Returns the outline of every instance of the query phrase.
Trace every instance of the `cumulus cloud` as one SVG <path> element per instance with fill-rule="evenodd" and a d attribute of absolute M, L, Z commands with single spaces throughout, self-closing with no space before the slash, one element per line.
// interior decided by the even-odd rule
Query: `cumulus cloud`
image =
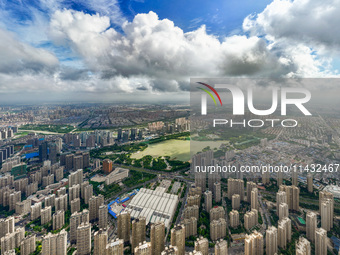
<path fill-rule="evenodd" d="M 0 73 L 11 73 L 15 74 L 22 73 L 35 73 L 46 72 L 50 73 L 55 70 L 59 63 L 58 59 L 54 55 L 47 51 L 43 49 L 38 49 L 31 46 L 27 44 L 19 42 L 10 32 L 0 29 L 0 56 L 1 54 L 0 63 Z"/>
<path fill-rule="evenodd" d="M 315 0 L 297 0 L 293 1 L 287 0 L 275 0 L 266 7 L 264 11 L 257 15 L 251 15 L 246 18 L 243 25 L 244 30 L 250 32 L 255 35 L 265 35 L 268 39 L 273 40 L 283 38 L 287 38 L 310 44 L 321 44 L 327 46 L 331 46 L 340 47 L 340 30 L 338 25 L 340 21 L 340 17 L 339 13 L 340 9 L 340 2 L 337 0 L 327 0 L 323 1 Z"/>
<path fill-rule="evenodd" d="M 167 19 L 160 20 L 155 12 L 136 15 L 132 22 L 125 22 L 122 27 L 123 33 L 119 33 L 114 29 L 110 27 L 110 18 L 97 15 L 92 15 L 70 10 L 56 11 L 51 20 L 50 35 L 54 42 L 71 47 L 73 51 L 84 59 L 87 65 L 92 71 L 100 74 L 103 79 L 110 79 L 117 76 L 128 77 L 148 77 L 148 86 L 155 91 L 172 91 L 186 89 L 185 79 L 188 83 L 189 77 L 206 76 L 282 76 L 294 74 L 301 69 L 292 56 L 287 54 L 283 58 L 278 54 L 279 50 L 267 45 L 266 41 L 259 37 L 255 36 L 250 37 L 237 35 L 227 37 L 222 40 L 212 35 L 208 34 L 204 26 L 196 30 L 185 33 L 171 21 Z"/>
<path fill-rule="evenodd" d="M 107 14 L 97 6 L 98 13 L 93 14 L 67 9 L 60 9 L 58 0 L 44 0 L 45 5 L 53 12 L 50 19 L 47 38 L 56 46 L 71 52 L 66 54 L 76 58 L 82 65 L 65 66 L 66 61 L 59 63 L 57 58 L 46 50 L 30 46 L 26 43 L 20 42 L 6 30 L 0 30 L 0 54 L 5 57 L 0 60 L 0 90 L 8 89 L 4 83 L 13 81 L 13 87 L 18 89 L 28 87 L 32 90 L 43 90 L 109 94 L 110 93 L 145 93 L 151 91 L 156 94 L 189 90 L 189 77 L 269 77 L 273 78 L 296 77 L 328 77 L 333 75 L 331 64 L 332 56 L 324 54 L 327 45 L 337 46 L 339 34 L 328 30 L 326 25 L 339 19 L 332 8 L 338 8 L 334 0 L 321 1 L 307 0 L 297 0 L 293 2 L 286 0 L 275 0 L 261 13 L 247 17 L 243 24 L 244 33 L 221 38 L 208 33 L 204 25 L 193 31 L 185 32 L 168 19 L 160 19 L 156 13 L 137 14 L 132 21 L 126 21 L 117 10 L 117 4 L 114 0 Z M 119 31 L 113 27 L 114 20 L 121 25 Z M 108 0 L 101 0 L 104 4 Z"/>

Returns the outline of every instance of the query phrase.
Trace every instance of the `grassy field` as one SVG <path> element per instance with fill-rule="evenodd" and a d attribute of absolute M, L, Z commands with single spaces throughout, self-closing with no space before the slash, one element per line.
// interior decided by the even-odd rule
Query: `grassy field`
<path fill-rule="evenodd" d="M 131 156 L 131 158 L 139 159 L 147 155 L 151 155 L 153 157 L 168 156 L 172 159 L 183 161 L 190 161 L 190 149 L 195 153 L 209 146 L 212 149 L 216 148 L 218 149 L 222 143 L 229 143 L 226 141 L 191 141 L 191 145 L 189 140 L 178 140 L 172 139 L 174 140 L 169 140 L 153 144 L 149 144 L 147 148 L 143 151 L 134 153 Z"/>
<path fill-rule="evenodd" d="M 43 131 L 59 133 L 68 133 L 74 129 L 74 127 L 69 125 L 31 125 L 27 124 L 29 125 L 24 125 L 20 127 L 20 130 L 26 130 Z"/>

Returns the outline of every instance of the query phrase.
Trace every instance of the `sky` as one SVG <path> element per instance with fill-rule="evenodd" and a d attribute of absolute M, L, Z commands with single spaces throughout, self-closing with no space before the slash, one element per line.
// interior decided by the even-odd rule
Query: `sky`
<path fill-rule="evenodd" d="M 76 102 L 80 101 L 93 102 L 180 102 L 189 100 L 190 78 L 205 77 L 318 78 L 338 78 L 340 65 L 340 22 L 340 0 L 273 0 L 218 0 L 214 1 L 192 0 L 155 1 L 147 0 L 123 1 L 111 0 L 66 1 L 58 0 L 0 0 L 0 102 L 32 102 L 55 101 Z"/>

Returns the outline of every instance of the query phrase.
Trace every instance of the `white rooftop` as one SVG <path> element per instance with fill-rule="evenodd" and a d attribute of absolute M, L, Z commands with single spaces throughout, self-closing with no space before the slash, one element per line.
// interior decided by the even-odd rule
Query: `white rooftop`
<path fill-rule="evenodd" d="M 138 193 L 131 201 L 127 208 L 130 213 L 132 218 L 137 218 L 143 215 L 146 219 L 146 224 L 159 222 L 164 222 L 166 227 L 170 226 L 172 219 L 177 207 L 178 201 L 178 196 L 162 192 L 162 191 L 153 190 L 142 188 Z"/>

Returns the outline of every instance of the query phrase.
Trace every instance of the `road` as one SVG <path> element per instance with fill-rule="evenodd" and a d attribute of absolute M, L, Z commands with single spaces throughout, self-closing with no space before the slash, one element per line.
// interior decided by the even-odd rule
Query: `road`
<path fill-rule="evenodd" d="M 265 206 L 262 200 L 262 195 L 259 194 L 258 199 L 259 197 L 259 202 L 261 206 L 263 214 L 265 215 L 265 219 L 262 214 L 262 217 L 263 221 L 267 226 L 268 227 L 272 226 L 269 214 L 266 208 L 266 204 Z"/>

